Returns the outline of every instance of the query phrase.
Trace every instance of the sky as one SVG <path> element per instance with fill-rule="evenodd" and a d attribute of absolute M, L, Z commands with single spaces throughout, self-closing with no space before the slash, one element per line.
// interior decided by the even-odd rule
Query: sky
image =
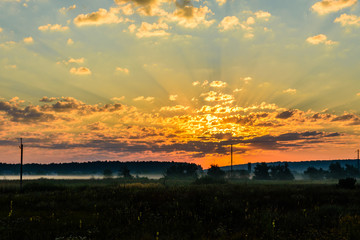
<path fill-rule="evenodd" d="M 234 146 L 234 163 L 321 160 L 355 158 L 360 144 L 360 8 L 357 0 L 138 0 L 0 0 L 0 162 L 19 163 L 19 137 L 24 139 L 24 163 L 74 162 L 111 160 L 128 161 L 185 161 L 208 167 L 212 164 L 230 165 L 230 144 Z"/>

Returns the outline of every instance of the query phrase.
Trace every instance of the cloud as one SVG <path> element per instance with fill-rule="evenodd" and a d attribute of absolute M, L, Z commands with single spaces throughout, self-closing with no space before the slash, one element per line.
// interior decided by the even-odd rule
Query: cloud
<path fill-rule="evenodd" d="M 327 40 L 327 36 L 323 34 L 320 34 L 312 37 L 309 37 L 305 40 L 309 43 L 313 45 L 325 44 L 326 45 L 334 45 L 339 43 L 331 40 Z"/>
<path fill-rule="evenodd" d="M 98 12 L 94 12 L 87 14 L 81 14 L 76 17 L 73 21 L 75 25 L 79 27 L 84 26 L 97 26 L 105 24 L 114 24 L 119 23 L 123 21 L 123 18 L 119 18 L 117 15 L 121 9 L 117 8 L 110 8 L 108 12 L 106 9 L 99 8 Z"/>
<path fill-rule="evenodd" d="M 130 15 L 134 14 L 134 10 L 131 4 L 126 4 L 128 5 L 124 5 L 120 7 L 119 7 L 125 16 L 126 15 Z"/>
<path fill-rule="evenodd" d="M 69 11 L 72 10 L 76 9 L 76 5 L 75 4 L 71 6 L 70 6 L 66 8 L 67 7 L 64 7 L 60 9 L 59 10 L 60 13 L 65 14 Z"/>
<path fill-rule="evenodd" d="M 295 89 L 288 88 L 290 89 L 283 90 L 283 93 L 289 94 L 293 95 L 296 94 L 297 90 Z"/>
<path fill-rule="evenodd" d="M 211 92 L 204 93 L 200 95 L 203 96 L 205 101 L 210 102 L 220 102 L 231 103 L 235 101 L 234 96 L 227 94 L 225 94 L 213 91 L 209 91 Z"/>
<path fill-rule="evenodd" d="M 316 3 L 311 7 L 313 11 L 317 12 L 320 15 L 324 15 L 332 12 L 336 12 L 340 10 L 345 8 L 350 7 L 357 3 L 357 0 L 323 0 Z"/>
<path fill-rule="evenodd" d="M 143 21 L 141 25 L 137 30 L 136 36 L 139 38 L 156 37 L 161 37 L 170 35 L 171 34 L 165 31 L 165 30 L 169 29 L 169 27 L 166 23 L 162 22 L 156 23 L 151 24 Z"/>
<path fill-rule="evenodd" d="M 178 97 L 178 95 L 170 95 L 169 98 L 170 101 L 176 101 Z"/>
<path fill-rule="evenodd" d="M 78 68 L 72 68 L 70 69 L 70 73 L 76 75 L 90 75 L 91 73 L 90 69 L 85 67 L 80 67 Z"/>
<path fill-rule="evenodd" d="M 360 17 L 355 15 L 342 14 L 341 16 L 336 18 L 334 21 L 335 23 L 339 23 L 343 26 L 353 26 L 360 27 Z"/>
<path fill-rule="evenodd" d="M 209 87 L 218 88 L 223 88 L 227 86 L 227 83 L 222 81 L 214 81 L 209 84 L 211 86 Z"/>
<path fill-rule="evenodd" d="M 255 20 L 254 17 L 248 17 L 246 21 L 247 26 L 248 25 L 252 25 L 255 24 Z"/>
<path fill-rule="evenodd" d="M 125 100 L 125 96 L 120 96 L 122 97 L 114 97 L 110 99 L 115 102 L 119 102 Z"/>
<path fill-rule="evenodd" d="M 195 81 L 191 84 L 194 86 L 196 86 L 200 84 L 200 82 L 199 81 Z"/>
<path fill-rule="evenodd" d="M 252 33 L 246 33 L 245 35 L 244 33 L 244 38 L 249 39 L 255 38 L 253 37 L 256 36 Z"/>
<path fill-rule="evenodd" d="M 130 24 L 132 25 L 129 25 L 128 29 L 130 33 L 134 33 L 136 29 L 137 28 L 135 24 Z"/>
<path fill-rule="evenodd" d="M 0 47 L 5 49 L 9 49 L 13 48 L 16 44 L 16 42 L 14 41 L 6 41 L 8 42 L 0 43 Z"/>
<path fill-rule="evenodd" d="M 26 44 L 33 44 L 34 42 L 33 38 L 30 36 L 31 37 L 27 37 L 23 39 L 23 42 Z"/>
<path fill-rule="evenodd" d="M 220 7 L 221 6 L 224 5 L 227 1 L 228 0 L 216 0 L 216 1 Z"/>
<path fill-rule="evenodd" d="M 245 77 L 240 79 L 243 81 L 244 81 L 245 84 L 248 84 L 251 80 L 252 82 L 252 77 Z"/>
<path fill-rule="evenodd" d="M 8 102 L 4 101 L 0 101 L 0 112 L 4 112 L 9 116 L 11 121 L 18 122 L 27 122 L 29 123 L 39 121 L 47 121 L 55 119 L 55 117 L 51 114 L 43 113 L 40 108 L 39 106 L 34 106 L 30 105 L 23 108 L 20 107 L 16 101 L 10 101 Z"/>
<path fill-rule="evenodd" d="M 153 97 L 148 97 L 140 96 L 133 99 L 135 101 L 140 101 L 153 102 L 155 98 Z"/>
<path fill-rule="evenodd" d="M 98 104 L 94 105 L 88 105 L 81 101 L 72 97 L 64 97 L 58 98 L 50 97 L 44 97 L 39 101 L 47 104 L 38 107 L 43 111 L 48 113 L 51 112 L 61 113 L 66 112 L 74 112 L 80 115 L 86 115 L 98 113 L 103 112 L 113 112 L 118 111 L 123 109 L 123 105 L 119 104 L 120 103 L 102 105 Z M 68 115 L 65 116 L 68 117 Z"/>
<path fill-rule="evenodd" d="M 118 72 L 121 72 L 125 74 L 129 74 L 130 73 L 129 69 L 125 68 L 117 67 L 116 68 L 115 70 Z"/>
<path fill-rule="evenodd" d="M 287 119 L 291 117 L 295 114 L 295 111 L 291 110 L 287 110 L 287 111 L 282 112 L 278 114 L 277 114 L 276 118 L 285 119 Z"/>
<path fill-rule="evenodd" d="M 169 2 L 166 0 L 115 0 L 115 3 L 123 6 L 124 10 L 123 9 L 124 14 L 128 15 L 136 9 L 136 11 L 143 15 L 150 16 L 159 16 L 166 15 L 166 13 L 160 6 L 165 2 Z"/>
<path fill-rule="evenodd" d="M 180 3 L 176 0 L 176 4 L 178 8 L 173 13 L 168 15 L 167 18 L 170 21 L 174 21 L 178 23 L 180 25 L 186 28 L 190 28 L 192 29 L 201 26 L 209 27 L 210 26 L 216 21 L 214 20 L 207 20 L 208 15 L 213 15 L 213 12 L 206 6 L 195 7 L 190 3 L 192 2 L 188 1 L 184 0 L 185 1 L 179 1 L 183 3 Z"/>
<path fill-rule="evenodd" d="M 58 98 L 52 97 L 48 98 L 50 97 L 45 96 L 38 101 L 48 103 L 56 101 Z"/>
<path fill-rule="evenodd" d="M 177 105 L 175 106 L 169 106 L 161 107 L 160 111 L 168 111 L 172 112 L 177 111 L 184 111 L 189 109 L 189 106 Z"/>
<path fill-rule="evenodd" d="M 243 89 L 241 88 L 239 89 L 237 88 L 233 90 L 234 93 L 243 91 Z"/>
<path fill-rule="evenodd" d="M 75 63 L 79 64 L 84 63 L 84 59 L 85 60 L 82 56 L 82 58 L 74 59 L 75 58 L 70 58 L 68 61 L 68 63 Z"/>
<path fill-rule="evenodd" d="M 325 142 L 327 138 L 337 137 L 341 135 L 338 133 L 327 134 L 323 132 L 311 131 L 304 132 L 293 132 L 277 135 L 279 136 L 266 135 L 258 137 L 253 138 L 248 140 L 240 140 L 240 142 L 249 143 L 253 146 L 263 149 L 272 149 L 270 150 L 279 149 L 283 149 L 283 150 L 295 147 L 295 149 L 308 144 L 312 144 L 315 140 L 315 142 Z"/>
<path fill-rule="evenodd" d="M 256 18 L 261 19 L 265 19 L 265 21 L 268 21 L 271 16 L 272 16 L 271 13 L 260 10 L 261 11 L 258 11 L 254 13 L 256 17 Z"/>
<path fill-rule="evenodd" d="M 39 25 L 38 30 L 45 32 L 46 31 L 65 31 L 69 29 L 69 27 L 67 26 L 63 26 L 59 24 L 48 24 L 46 25 L 40 26 Z"/>
<path fill-rule="evenodd" d="M 67 41 L 67 45 L 73 45 L 74 43 L 74 42 L 70 37 Z"/>
<path fill-rule="evenodd" d="M 240 24 L 239 19 L 235 16 L 226 16 L 228 17 L 224 17 L 222 21 L 219 23 L 218 28 L 220 28 L 220 31 L 225 31 L 232 30 L 239 26 L 240 26 Z"/>

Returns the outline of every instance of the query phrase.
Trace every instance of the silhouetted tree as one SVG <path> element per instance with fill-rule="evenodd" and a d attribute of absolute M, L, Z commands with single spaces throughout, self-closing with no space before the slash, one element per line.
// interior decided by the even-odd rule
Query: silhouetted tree
<path fill-rule="evenodd" d="M 128 178 L 126 179 L 132 178 L 132 174 L 131 176 L 130 171 L 127 166 L 126 164 L 125 167 L 124 165 L 120 172 L 120 175 L 124 178 Z"/>
<path fill-rule="evenodd" d="M 278 164 L 280 165 L 270 167 L 271 171 L 270 174 L 272 179 L 275 180 L 294 180 L 294 177 L 290 170 L 289 171 L 288 164 L 286 163 L 283 165 Z"/>
<path fill-rule="evenodd" d="M 177 163 L 167 169 L 165 175 L 167 177 L 179 177 L 181 178 L 186 177 L 190 177 L 194 178 L 197 177 L 197 171 L 200 170 L 198 166 L 196 164 L 184 163 Z"/>
<path fill-rule="evenodd" d="M 208 169 L 207 174 L 209 176 L 215 178 L 224 178 L 225 176 L 225 171 L 221 170 L 221 168 L 217 165 L 210 165 L 212 166 Z"/>
<path fill-rule="evenodd" d="M 113 173 L 112 172 L 110 169 L 105 169 L 103 172 L 104 179 L 105 178 L 112 178 Z"/>
<path fill-rule="evenodd" d="M 328 175 L 328 172 L 323 170 L 322 168 L 318 169 L 317 169 L 313 167 L 308 167 L 306 171 L 304 171 L 304 175 L 310 178 L 310 179 L 319 180 L 324 179 L 326 175 L 327 173 Z"/>
<path fill-rule="evenodd" d="M 353 189 L 355 188 L 356 180 L 355 178 L 347 178 L 345 179 L 339 179 L 338 186 L 342 188 L 349 189 Z"/>
<path fill-rule="evenodd" d="M 359 177 L 359 172 L 357 168 L 352 165 L 347 164 L 345 165 L 346 169 L 345 167 L 346 176 L 352 178 Z"/>
<path fill-rule="evenodd" d="M 271 168 L 265 163 L 256 164 L 256 165 L 254 169 L 254 175 L 253 179 L 258 180 L 270 180 L 269 169 Z"/>
<path fill-rule="evenodd" d="M 343 178 L 345 178 L 346 174 L 345 169 L 342 167 L 341 166 L 339 162 L 335 162 L 337 163 L 331 163 L 329 166 L 329 171 L 328 178 L 338 179 Z"/>

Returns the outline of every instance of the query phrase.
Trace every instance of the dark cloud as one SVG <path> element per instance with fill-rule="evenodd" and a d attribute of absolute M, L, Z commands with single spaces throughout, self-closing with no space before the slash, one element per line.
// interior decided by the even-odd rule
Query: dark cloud
<path fill-rule="evenodd" d="M 334 121 L 348 121 L 353 119 L 357 117 L 351 114 L 347 114 L 345 115 L 341 115 L 343 116 L 336 117 L 333 119 L 331 120 Z"/>
<path fill-rule="evenodd" d="M 47 103 L 52 102 L 57 100 L 59 98 L 52 97 L 48 98 L 50 97 L 45 96 L 38 101 L 42 102 L 46 102 Z"/>
<path fill-rule="evenodd" d="M 281 113 L 279 113 L 276 117 L 276 118 L 283 119 L 287 119 L 293 116 L 295 112 L 291 110 L 287 110 L 289 111 L 285 111 Z"/>
<path fill-rule="evenodd" d="M 296 133 L 298 132 L 293 133 L 289 133 L 283 134 L 276 136 L 267 135 L 253 138 L 253 139 L 241 141 L 244 143 L 248 143 L 255 147 L 265 149 L 286 149 L 292 147 L 302 147 L 308 144 L 318 142 L 316 143 L 324 142 L 323 138 L 330 137 L 336 137 L 341 135 L 338 133 L 326 134 L 322 132 L 312 131 L 311 132 L 307 131 L 308 132 Z"/>
<path fill-rule="evenodd" d="M 0 101 L 0 111 L 4 112 L 9 116 L 11 121 L 18 122 L 22 122 L 27 123 L 27 122 L 46 121 L 54 120 L 55 116 L 51 114 L 45 113 L 42 112 L 39 107 L 30 105 L 23 108 L 15 104 L 8 102 Z"/>

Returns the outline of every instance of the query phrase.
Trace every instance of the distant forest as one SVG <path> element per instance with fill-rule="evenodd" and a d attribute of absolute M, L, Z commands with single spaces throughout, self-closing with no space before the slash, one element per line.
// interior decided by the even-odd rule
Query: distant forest
<path fill-rule="evenodd" d="M 132 175 L 141 174 L 161 174 L 165 173 L 167 169 L 179 163 L 177 162 L 138 161 L 131 162 L 109 161 L 98 161 L 94 162 L 83 162 L 79 163 L 75 162 L 69 163 L 34 164 L 23 164 L 23 173 L 26 175 L 43 175 L 48 174 L 71 175 L 91 175 L 102 174 L 106 170 L 111 170 L 113 174 L 117 175 L 121 171 L 125 168 L 129 169 Z M 9 174 L 7 175 L 19 174 L 20 164 L 10 164 L 0 163 L 0 174 L 3 175 Z M 202 166 L 198 166 L 200 170 Z"/>
<path fill-rule="evenodd" d="M 105 170 L 111 170 L 114 175 L 116 175 L 126 167 L 130 172 L 130 174 L 134 176 L 138 174 L 163 174 L 171 167 L 179 163 L 177 162 L 168 162 L 146 161 L 120 162 L 121 161 L 97 161 L 93 162 L 82 162 L 62 163 L 40 164 L 24 164 L 23 169 L 23 173 L 26 175 L 44 175 L 48 174 L 69 175 L 92 175 L 103 174 Z M 344 160 L 322 160 L 314 161 L 292 162 L 287 162 L 289 168 L 291 172 L 301 174 L 305 172 L 310 167 L 314 168 L 328 170 L 330 164 L 337 162 L 343 167 L 350 165 L 357 167 L 357 159 L 346 159 Z M 12 164 L 0 163 L 0 175 L 15 175 L 19 174 L 20 164 Z M 244 164 L 240 165 L 234 165 L 233 170 L 248 170 L 248 164 Z M 266 163 L 269 167 L 281 164 L 281 162 Z M 226 171 L 230 171 L 230 166 L 221 167 L 222 170 Z M 252 163 L 252 170 L 253 172 L 257 163 Z M 197 169 L 202 169 L 200 165 Z"/>
<path fill-rule="evenodd" d="M 344 167 L 347 165 L 351 165 L 355 167 L 357 167 L 357 159 L 339 159 L 337 160 L 315 160 L 311 161 L 291 162 L 287 162 L 288 166 L 288 167 L 292 172 L 297 173 L 302 173 L 307 170 L 308 167 L 313 167 L 318 169 L 321 168 L 327 171 L 331 163 L 333 163 L 337 162 L 342 166 L 340 167 Z M 235 170 L 247 170 L 248 168 L 248 164 L 242 164 L 240 165 L 234 165 L 233 168 Z M 267 163 L 268 166 L 275 166 L 280 164 L 284 162 L 270 162 L 272 163 Z M 221 169 L 225 171 L 229 171 L 230 170 L 230 166 L 221 167 Z M 256 166 L 256 162 L 252 164 L 252 170 Z"/>

